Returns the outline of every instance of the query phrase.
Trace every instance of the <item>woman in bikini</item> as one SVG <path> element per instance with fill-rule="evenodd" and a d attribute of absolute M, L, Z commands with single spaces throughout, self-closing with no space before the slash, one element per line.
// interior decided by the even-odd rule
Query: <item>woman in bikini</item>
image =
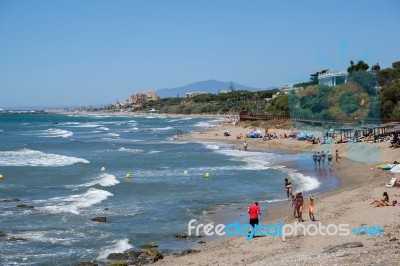
<path fill-rule="evenodd" d="M 395 206 L 397 205 L 397 201 L 395 200 L 391 202 L 382 202 L 382 201 L 377 203 L 374 207 L 380 207 L 391 206 Z"/>
<path fill-rule="evenodd" d="M 293 196 L 292 193 L 292 184 L 286 177 L 285 179 L 285 191 L 286 189 L 288 199 Z"/>
<path fill-rule="evenodd" d="M 295 204 L 295 208 L 297 217 L 299 222 L 303 222 L 304 220 L 302 218 L 302 212 L 304 205 L 304 200 L 302 194 L 302 192 L 298 192 L 296 193 Z"/>
<path fill-rule="evenodd" d="M 383 194 L 383 198 L 379 199 L 375 199 L 370 205 L 371 205 L 381 202 L 387 202 L 385 203 L 389 202 L 389 197 L 387 192 L 384 192 Z"/>
<path fill-rule="evenodd" d="M 314 206 L 314 199 L 313 195 L 310 195 L 309 198 L 310 201 L 309 202 L 308 209 L 310 220 L 315 221 L 314 212 L 313 214 Z"/>

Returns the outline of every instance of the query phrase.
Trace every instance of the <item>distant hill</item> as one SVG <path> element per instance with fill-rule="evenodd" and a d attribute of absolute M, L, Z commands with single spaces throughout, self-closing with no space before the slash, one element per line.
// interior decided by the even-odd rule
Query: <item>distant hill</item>
<path fill-rule="evenodd" d="M 166 88 L 160 89 L 155 91 L 160 98 L 177 97 L 178 94 L 180 98 L 181 97 L 185 97 L 186 92 L 199 92 L 199 91 L 207 93 L 212 93 L 216 94 L 220 91 L 229 89 L 232 83 L 235 90 L 239 90 L 256 91 L 272 89 L 273 88 L 263 89 L 251 87 L 233 82 L 223 82 L 215 80 L 208 80 L 206 81 L 196 82 L 181 87 L 173 88 Z"/>

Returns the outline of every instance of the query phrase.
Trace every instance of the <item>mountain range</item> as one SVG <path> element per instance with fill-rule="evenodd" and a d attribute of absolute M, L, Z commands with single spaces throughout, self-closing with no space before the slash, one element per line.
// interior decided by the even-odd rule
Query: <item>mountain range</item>
<path fill-rule="evenodd" d="M 268 90 L 276 87 L 272 87 L 264 89 L 252 87 L 244 85 L 232 81 L 225 82 L 214 80 L 208 80 L 206 81 L 202 81 L 189 84 L 181 87 L 173 88 L 164 88 L 156 90 L 155 91 L 160 98 L 177 97 L 177 96 L 181 97 L 185 97 L 185 94 L 189 92 L 201 92 L 217 94 L 222 90 L 228 90 L 232 85 L 235 90 L 242 90 L 253 91 Z"/>

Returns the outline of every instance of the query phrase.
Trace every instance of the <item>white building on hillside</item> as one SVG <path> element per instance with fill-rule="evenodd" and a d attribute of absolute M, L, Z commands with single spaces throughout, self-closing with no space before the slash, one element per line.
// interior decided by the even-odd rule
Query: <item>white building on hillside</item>
<path fill-rule="evenodd" d="M 348 75 L 346 71 L 327 71 L 327 72 L 318 76 L 318 84 L 320 85 L 324 85 L 328 86 L 333 87 L 340 84 L 346 83 Z"/>

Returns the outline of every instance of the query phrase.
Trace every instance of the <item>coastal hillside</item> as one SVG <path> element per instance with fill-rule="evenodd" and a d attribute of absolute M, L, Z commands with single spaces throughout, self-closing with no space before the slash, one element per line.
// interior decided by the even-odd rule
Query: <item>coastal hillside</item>
<path fill-rule="evenodd" d="M 228 90 L 231 86 L 236 90 L 259 91 L 263 89 L 257 88 L 229 81 L 225 82 L 215 80 L 211 79 L 211 80 L 197 82 L 191 83 L 181 87 L 173 88 L 163 88 L 155 91 L 161 98 L 173 97 L 177 97 L 178 94 L 180 98 L 181 97 L 185 96 L 186 93 L 191 92 L 199 92 L 199 91 L 207 93 L 212 93 L 216 94 L 222 90 Z"/>

